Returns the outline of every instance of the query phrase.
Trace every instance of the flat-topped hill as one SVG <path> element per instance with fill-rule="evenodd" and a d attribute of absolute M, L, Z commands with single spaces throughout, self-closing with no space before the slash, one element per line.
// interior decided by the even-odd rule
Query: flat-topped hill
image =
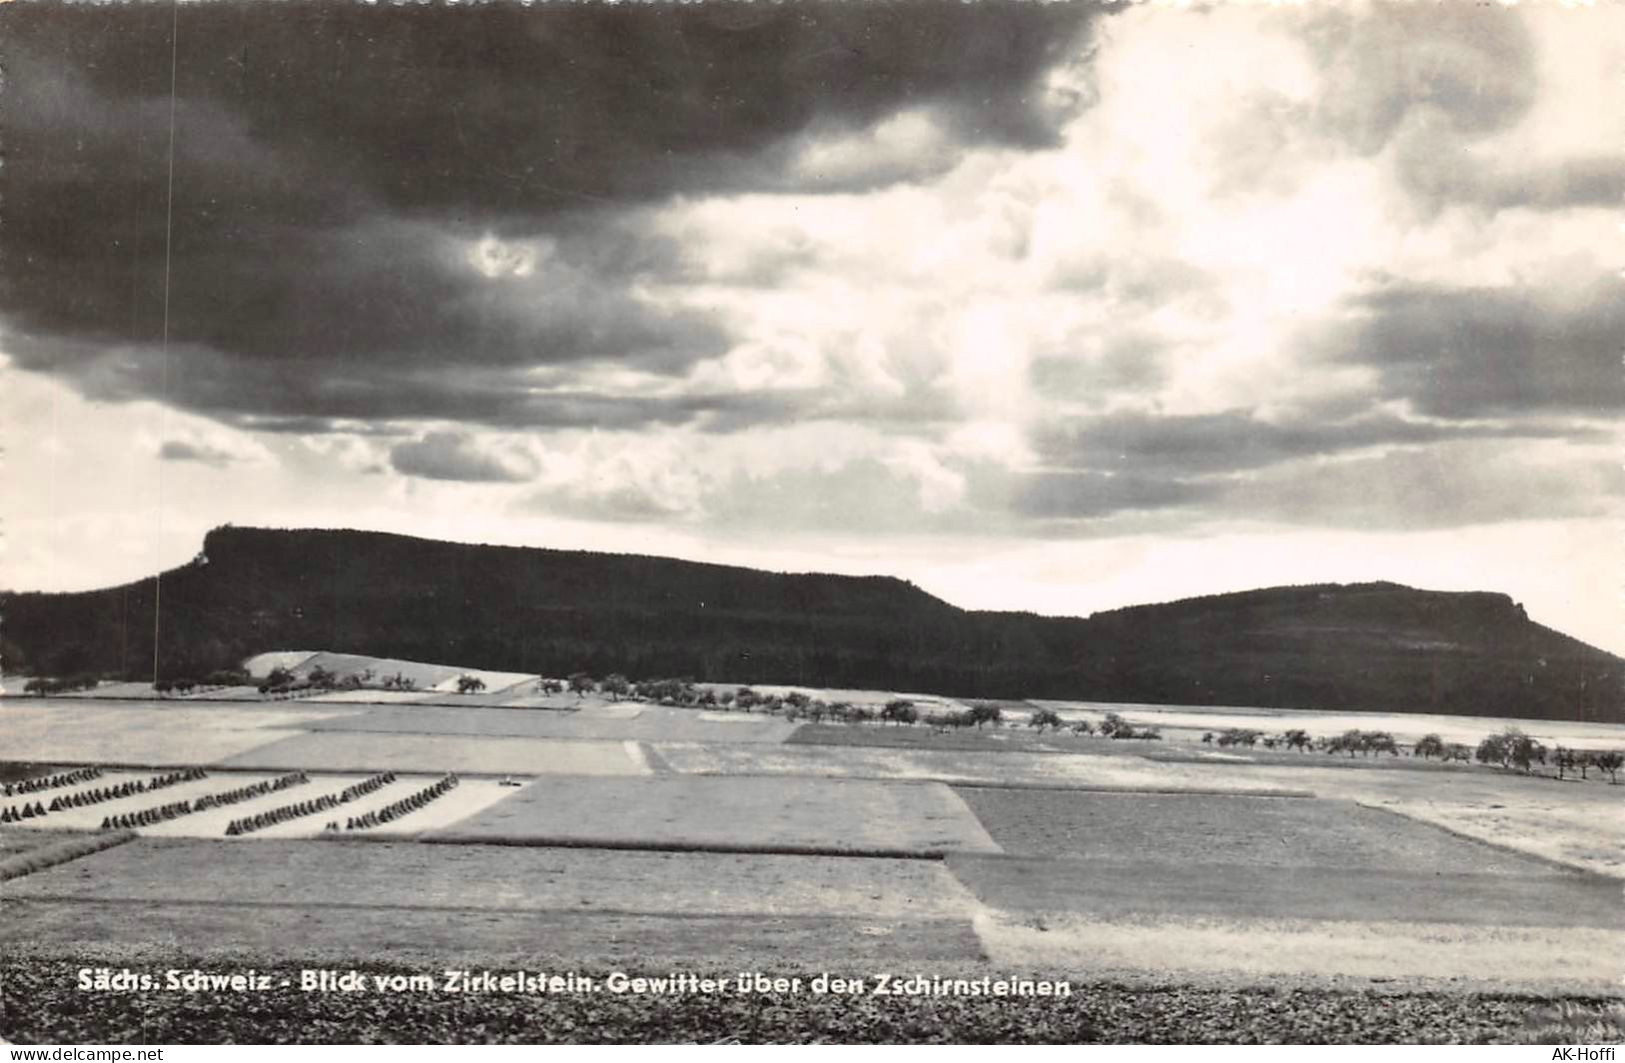
<path fill-rule="evenodd" d="M 950 694 L 1488 715 L 1625 722 L 1622 688 L 1625 661 L 1536 623 L 1505 594 L 1429 592 L 1388 583 L 1283 587 L 1120 609 L 1081 619 L 961 610 L 898 578 L 782 573 L 653 557 L 450 543 L 376 532 L 226 528 L 210 531 L 195 562 L 162 575 L 159 661 L 166 674 L 202 675 L 261 651 L 296 646 L 554 675 L 581 669 L 641 676 L 680 675 L 706 680 L 906 689 Z M 58 675 L 91 671 L 151 677 L 154 578 L 123 586 L 69 594 L 10 593 L 3 600 L 5 670 Z"/>

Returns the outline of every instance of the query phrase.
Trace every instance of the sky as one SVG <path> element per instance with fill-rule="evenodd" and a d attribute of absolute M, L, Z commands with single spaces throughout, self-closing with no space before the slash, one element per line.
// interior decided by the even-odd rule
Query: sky
<path fill-rule="evenodd" d="M 1432 589 L 1505 591 L 1544 624 L 1625 653 L 1625 366 L 1625 5 L 1179 5 L 993 3 L 392 6 L 284 3 L 5 5 L 1 10 L 0 440 L 4 497 L 0 587 L 49 591 L 107 586 L 188 561 L 215 525 L 359 527 L 470 541 L 667 555 L 775 569 L 897 574 L 960 606 L 1068 614 L 1266 585 L 1384 579 Z"/>

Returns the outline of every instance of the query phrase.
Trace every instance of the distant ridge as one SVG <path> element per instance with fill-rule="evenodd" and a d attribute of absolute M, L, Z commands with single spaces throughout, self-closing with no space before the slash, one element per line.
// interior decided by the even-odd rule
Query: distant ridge
<path fill-rule="evenodd" d="M 641 677 L 679 675 L 702 680 L 907 689 L 974 697 L 1036 697 L 1360 711 L 1415 712 L 1625 722 L 1624 660 L 1533 622 L 1506 594 L 1421 591 L 1391 583 L 1281 587 L 1116 609 L 1080 619 L 961 610 L 898 578 L 794 574 L 652 557 L 451 543 L 377 532 L 222 528 L 209 532 L 198 561 L 163 574 L 161 669 L 166 675 L 201 675 L 265 650 L 304 645 L 369 655 L 456 662 L 475 668 L 556 674 L 582 669 Z M 151 675 L 153 578 L 123 586 L 70 594 L 16 593 L 4 596 L 0 648 L 7 671 L 59 675 L 92 671 L 145 679 Z"/>

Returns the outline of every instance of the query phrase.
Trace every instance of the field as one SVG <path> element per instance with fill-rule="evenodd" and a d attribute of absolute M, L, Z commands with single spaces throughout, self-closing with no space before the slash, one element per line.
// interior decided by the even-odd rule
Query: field
<path fill-rule="evenodd" d="M 329 771 L 444 771 L 516 774 L 555 773 L 585 775 L 608 774 L 639 774 L 647 770 L 621 741 L 562 741 L 501 737 L 473 737 L 411 733 L 371 734 L 363 732 L 325 733 L 310 732 L 295 735 L 230 756 L 225 763 L 243 768 L 291 770 L 301 768 Z"/>
<path fill-rule="evenodd" d="M 1091 862 L 1137 859 L 1172 865 L 1219 863 L 1271 869 L 1379 869 L 1429 874 L 1550 872 L 1551 866 L 1533 858 L 1440 832 L 1407 818 L 1344 801 L 1238 796 L 1027 791 L 976 787 L 958 791 L 1004 852 L 1062 857 Z"/>
<path fill-rule="evenodd" d="M 540 780 L 512 798 L 456 827 L 456 836 L 463 840 L 508 839 L 523 843 L 590 844 L 654 847 L 858 851 L 921 851 L 925 852 L 995 850 L 996 846 L 961 799 L 941 783 L 893 783 L 817 778 L 724 778 L 664 775 L 645 779 L 559 778 Z"/>
<path fill-rule="evenodd" d="M 1620 787 L 1411 760 L 1210 748 L 1180 722 L 1155 744 L 1045 735 L 1014 726 L 936 736 L 924 727 L 825 724 L 569 696 L 535 696 L 538 708 L 325 702 L 0 700 L 11 780 L 95 762 L 105 787 L 185 764 L 208 768 L 205 778 L 0 827 L 0 860 L 71 842 L 63 857 L 5 881 L 0 978 L 32 989 L 5 1013 L 5 1037 L 117 1039 L 131 1027 L 195 1037 L 333 1040 L 436 1036 L 490 1040 L 720 1039 L 770 1028 L 772 1038 L 1092 1040 L 1521 1040 L 1527 1015 L 1557 999 L 1583 1012 L 1620 997 L 1616 956 L 1625 951 L 1625 830 Z M 83 964 L 146 969 L 347 966 L 433 972 L 449 965 L 587 971 L 874 975 L 878 971 L 962 978 L 1021 976 L 1071 981 L 1069 1002 L 861 998 L 840 1009 L 810 992 L 781 996 L 771 1028 L 729 996 L 369 997 L 283 993 L 275 1006 L 157 991 L 75 1001 L 71 972 Z M 97 840 L 103 816 L 250 786 L 300 770 L 308 783 Z M 385 770 L 395 781 L 343 805 L 223 838 L 229 820 L 344 789 Z M 369 830 L 323 830 L 418 792 L 448 771 L 462 777 L 455 790 Z"/>
<path fill-rule="evenodd" d="M 514 848 L 476 845 L 434 846 L 408 842 L 307 844 L 287 840 L 223 847 L 198 839 L 144 839 L 17 881 L 6 893 L 11 900 L 72 898 L 81 901 L 192 905 L 228 898 L 235 905 L 286 905 L 291 897 L 365 898 L 366 907 L 501 912 L 632 912 L 648 909 L 651 883 L 663 884 L 666 914 L 696 916 L 761 915 L 762 898 L 771 897 L 778 916 L 848 916 L 859 911 L 873 919 L 969 917 L 976 903 L 940 861 L 893 859 L 814 860 L 788 855 L 707 852 L 685 853 L 579 848 Z M 177 866 L 196 867 L 195 874 L 176 876 L 166 869 Z"/>

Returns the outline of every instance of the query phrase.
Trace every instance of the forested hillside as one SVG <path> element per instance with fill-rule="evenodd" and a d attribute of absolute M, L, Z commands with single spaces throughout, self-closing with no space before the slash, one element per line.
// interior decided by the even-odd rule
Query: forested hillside
<path fill-rule="evenodd" d="M 315 648 L 546 674 L 617 671 L 636 677 L 679 675 L 704 680 L 893 688 L 971 696 L 1022 696 L 1623 721 L 1620 659 L 1533 622 L 1504 594 L 1423 592 L 1392 584 L 1277 588 L 1117 610 L 1082 619 L 960 610 L 898 579 L 768 572 L 660 558 L 447 543 L 373 532 L 226 528 L 209 532 L 197 561 L 162 575 L 158 661 L 165 675 L 202 675 L 267 649 Z M 6 672 L 54 675 L 89 672 L 151 678 L 155 580 L 72 594 L 7 593 L 1 634 Z"/>

